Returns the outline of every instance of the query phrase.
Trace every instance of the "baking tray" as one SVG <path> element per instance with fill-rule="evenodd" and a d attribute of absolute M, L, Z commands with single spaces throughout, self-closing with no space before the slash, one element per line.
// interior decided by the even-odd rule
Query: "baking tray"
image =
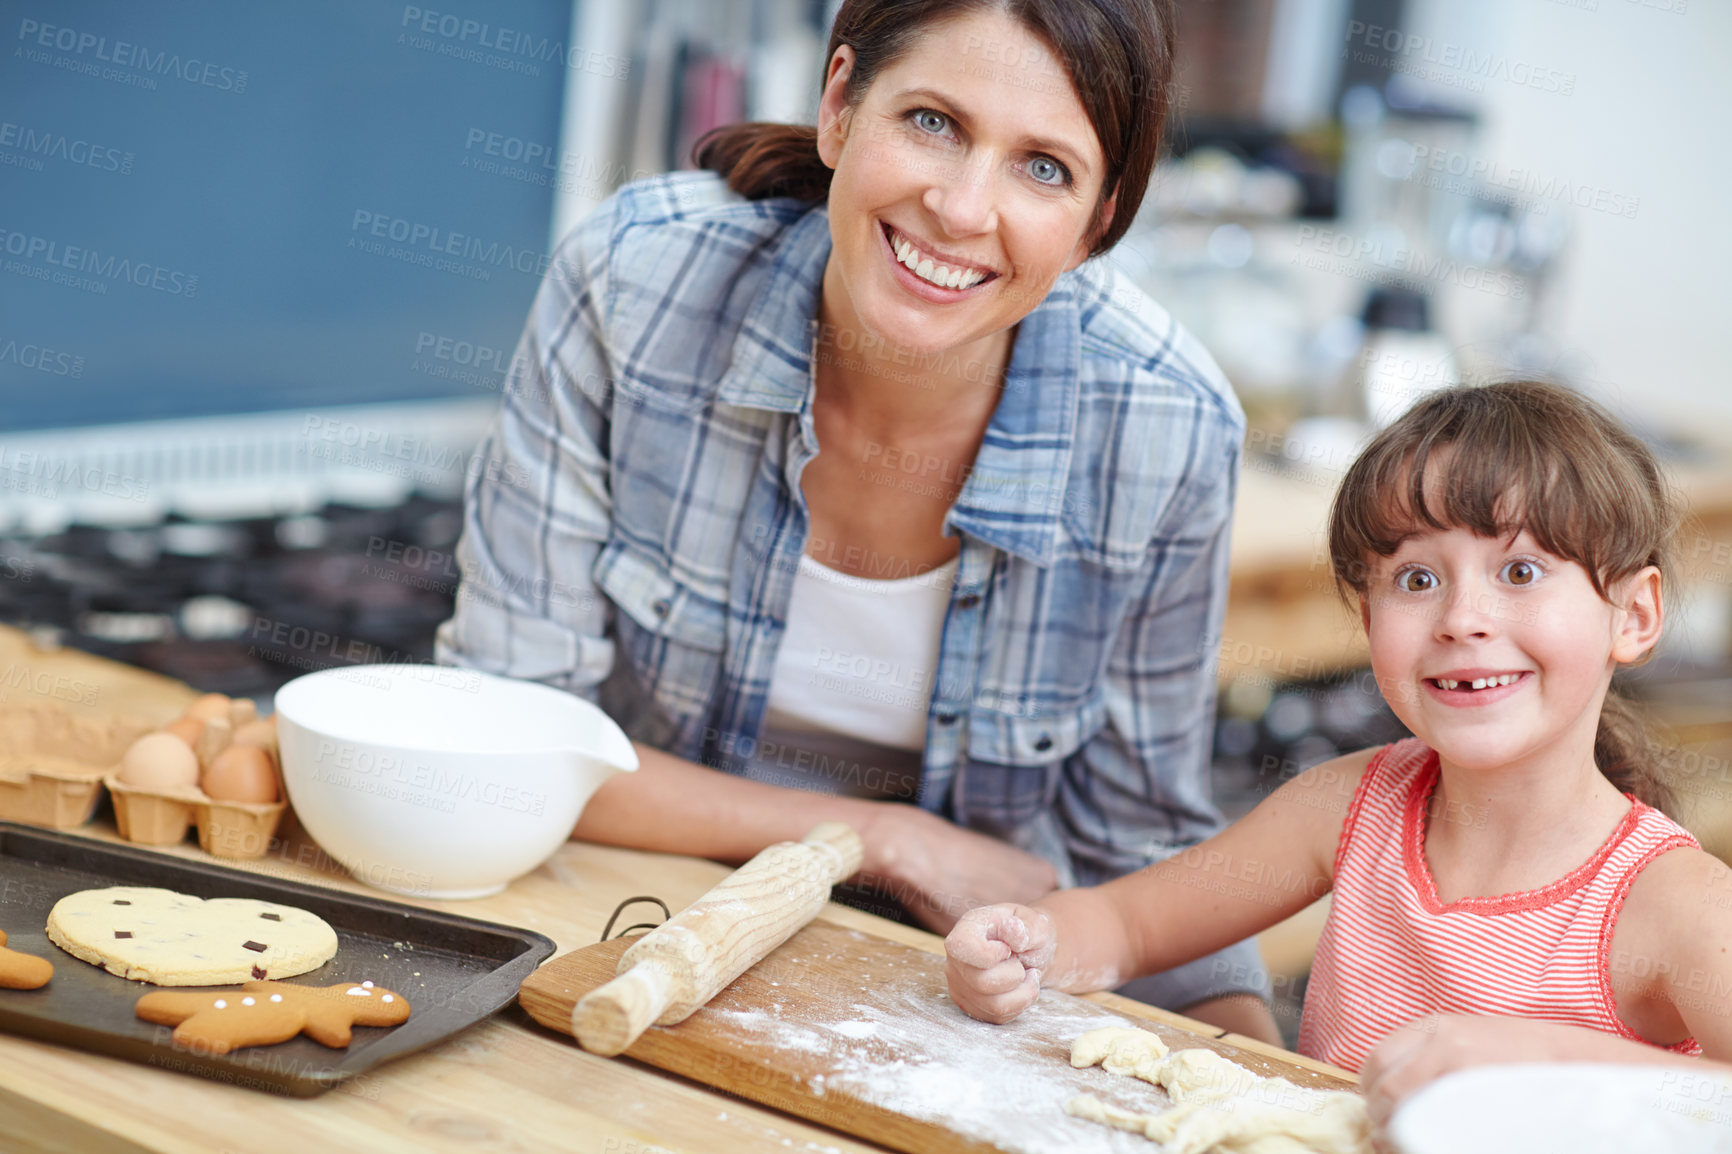
<path fill-rule="evenodd" d="M 0 990 L 0 1030 L 248 1087 L 301 1097 L 313 1096 L 389 1061 L 437 1043 L 498 1011 L 514 999 L 523 980 L 556 950 L 552 939 L 531 931 L 75 836 L 0 821 L 0 926 L 8 935 L 7 947 L 48 958 L 55 966 L 52 981 L 37 991 Z M 170 1028 L 140 1021 L 133 1014 L 138 997 L 162 987 L 121 978 L 66 954 L 47 939 L 45 925 L 52 906 L 67 893 L 116 885 L 160 887 L 203 898 L 252 898 L 296 906 L 323 917 L 337 932 L 339 949 L 332 961 L 288 981 L 319 986 L 368 980 L 406 996 L 413 1012 L 407 1023 L 393 1028 L 356 1027 L 348 1049 L 330 1049 L 305 1037 L 216 1056 L 172 1043 Z M 172 987 L 188 992 L 233 987 Z"/>

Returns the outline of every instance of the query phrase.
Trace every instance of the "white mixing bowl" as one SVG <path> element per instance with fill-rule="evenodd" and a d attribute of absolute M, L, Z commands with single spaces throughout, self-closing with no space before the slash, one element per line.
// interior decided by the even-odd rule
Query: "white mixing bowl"
<path fill-rule="evenodd" d="M 327 670 L 296 678 L 274 698 L 287 796 L 309 836 L 359 879 L 382 890 L 431 898 L 473 898 L 495 893 L 548 858 L 568 837 L 584 805 L 599 785 L 615 772 L 636 770 L 638 760 L 626 736 L 597 706 L 561 690 L 459 668 L 389 663 Z"/>

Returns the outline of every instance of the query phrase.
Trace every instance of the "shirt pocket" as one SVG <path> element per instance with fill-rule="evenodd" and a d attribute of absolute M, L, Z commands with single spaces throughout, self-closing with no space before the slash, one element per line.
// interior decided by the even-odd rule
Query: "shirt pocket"
<path fill-rule="evenodd" d="M 726 639 L 727 608 L 725 602 L 675 578 L 663 563 L 613 538 L 602 550 L 591 572 L 596 584 L 616 607 L 614 631 L 621 654 L 632 666 L 636 678 L 663 713 L 681 729 L 706 712 L 720 678 Z"/>
<path fill-rule="evenodd" d="M 967 741 L 968 755 L 974 761 L 1020 767 L 1057 765 L 1078 751 L 1104 724 L 1104 706 L 1097 698 L 1071 705 L 1050 705 L 1039 703 L 1014 704 L 1010 709 L 976 706 L 970 713 Z"/>

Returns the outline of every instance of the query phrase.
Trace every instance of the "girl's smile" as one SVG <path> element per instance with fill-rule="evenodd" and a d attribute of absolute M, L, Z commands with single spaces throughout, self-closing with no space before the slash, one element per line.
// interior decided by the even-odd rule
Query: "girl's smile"
<path fill-rule="evenodd" d="M 1532 670 L 1503 671 L 1471 668 L 1454 670 L 1435 676 L 1422 678 L 1422 683 L 1434 697 L 1446 705 L 1471 708 L 1485 706 L 1502 700 L 1526 687 L 1532 676 Z"/>

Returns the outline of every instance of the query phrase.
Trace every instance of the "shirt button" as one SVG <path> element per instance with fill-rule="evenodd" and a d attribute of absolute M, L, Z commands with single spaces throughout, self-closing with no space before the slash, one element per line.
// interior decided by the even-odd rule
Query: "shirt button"
<path fill-rule="evenodd" d="M 936 720 L 940 725 L 947 726 L 954 724 L 959 716 L 953 712 L 943 712 L 936 715 Z"/>
<path fill-rule="evenodd" d="M 1034 750 L 1038 752 L 1044 752 L 1053 747 L 1053 739 L 1048 735 L 1042 734 L 1034 741 L 1033 746 Z"/>
<path fill-rule="evenodd" d="M 654 614 L 658 617 L 664 618 L 669 614 L 671 607 L 669 600 L 664 598 L 655 600 L 651 607 Z"/>
<path fill-rule="evenodd" d="M 971 593 L 965 595 L 958 599 L 957 606 L 962 609 L 971 609 L 978 605 L 980 601 L 979 595 Z"/>

